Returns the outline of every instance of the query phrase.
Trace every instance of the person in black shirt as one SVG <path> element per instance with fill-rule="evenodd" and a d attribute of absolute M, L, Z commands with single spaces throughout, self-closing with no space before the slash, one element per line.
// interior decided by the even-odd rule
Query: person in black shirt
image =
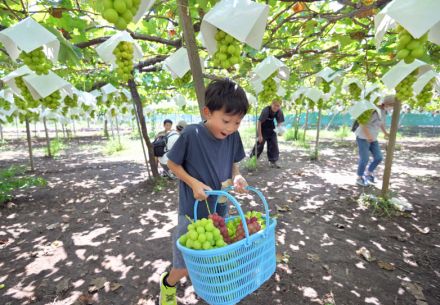
<path fill-rule="evenodd" d="M 267 141 L 267 154 L 270 166 L 276 168 L 280 168 L 277 162 L 279 158 L 279 150 L 277 138 L 277 135 L 275 131 L 275 124 L 274 120 L 276 119 L 277 127 L 281 127 L 284 121 L 284 117 L 283 113 L 281 109 L 281 101 L 275 99 L 270 106 L 265 107 L 262 111 L 258 120 L 257 128 L 258 136 L 257 148 L 254 146 L 250 155 L 251 159 L 255 154 L 255 150 L 257 150 L 257 158 L 259 158 L 264 149 L 264 146 Z"/>

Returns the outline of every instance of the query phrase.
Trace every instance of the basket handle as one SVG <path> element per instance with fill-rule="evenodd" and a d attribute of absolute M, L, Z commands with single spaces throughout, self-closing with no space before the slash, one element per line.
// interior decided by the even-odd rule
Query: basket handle
<path fill-rule="evenodd" d="M 269 207 L 267 202 L 263 194 L 259 190 L 255 188 L 250 186 L 246 186 L 245 189 L 253 192 L 260 198 L 264 206 L 265 214 L 265 222 L 267 226 L 269 223 L 270 218 L 269 213 Z M 235 189 L 234 188 L 233 186 L 229 186 L 222 190 L 228 192 Z M 215 211 L 216 209 L 218 201 L 216 201 L 215 207 Z"/>
<path fill-rule="evenodd" d="M 244 230 L 245 231 L 246 241 L 246 246 L 250 245 L 249 238 L 249 233 L 244 214 L 239 203 L 238 202 L 232 195 L 225 191 L 221 190 L 209 190 L 204 192 L 209 196 L 212 195 L 220 196 L 224 196 L 234 205 L 238 212 L 242 221 Z M 200 200 L 196 200 L 195 202 L 194 209 L 194 220 L 197 220 L 197 212 L 199 201 Z"/>

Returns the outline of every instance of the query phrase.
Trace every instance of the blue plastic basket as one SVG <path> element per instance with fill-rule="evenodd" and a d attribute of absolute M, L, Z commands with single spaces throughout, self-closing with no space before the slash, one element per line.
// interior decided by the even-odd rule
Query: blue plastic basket
<path fill-rule="evenodd" d="M 214 305 L 231 305 L 236 304 L 242 299 L 260 287 L 276 270 L 276 256 L 275 235 L 276 219 L 270 218 L 268 205 L 262 193 L 255 188 L 247 187 L 247 189 L 256 193 L 264 204 L 266 228 L 250 236 L 247 227 L 244 214 L 240 205 L 234 197 L 227 192 L 231 188 L 221 191 L 206 191 L 208 195 L 226 196 L 238 211 L 239 216 L 226 218 L 226 222 L 230 221 L 237 217 L 241 218 L 245 232 L 246 238 L 224 247 L 210 250 L 195 250 L 184 247 L 177 240 L 177 247 L 181 251 L 194 288 L 195 292 L 209 304 Z M 198 201 L 195 201 L 194 219 L 197 219 L 197 213 Z"/>

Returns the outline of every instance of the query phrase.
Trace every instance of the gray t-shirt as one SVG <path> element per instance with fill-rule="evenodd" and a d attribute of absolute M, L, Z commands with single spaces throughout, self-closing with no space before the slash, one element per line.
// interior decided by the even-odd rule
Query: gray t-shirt
<path fill-rule="evenodd" d="M 167 155 L 169 160 L 182 166 L 189 175 L 209 186 L 214 190 L 220 190 L 222 183 L 232 178 L 232 168 L 233 164 L 242 160 L 245 156 L 243 145 L 238 131 L 221 140 L 215 138 L 206 127 L 203 122 L 196 124 L 188 125 L 184 130 L 172 148 Z M 192 219 L 194 216 L 194 204 L 195 200 L 192 189 L 185 182 L 179 181 L 179 215 L 187 215 Z M 198 209 L 198 218 L 207 217 L 209 215 L 205 202 L 200 202 Z M 215 197 L 210 196 L 208 200 L 211 212 L 214 213 Z M 217 208 L 226 208 L 223 204 Z M 223 214 L 219 210 L 219 214 Z"/>
<path fill-rule="evenodd" d="M 366 125 L 373 139 L 373 141 L 376 141 L 378 136 L 381 124 L 385 124 L 386 115 L 386 111 L 385 110 L 381 110 L 381 116 L 375 111 L 372 115 L 369 121 Z M 361 127 L 360 125 L 356 130 L 355 132 L 356 136 L 360 138 L 361 139 L 367 139 L 367 137 Z"/>

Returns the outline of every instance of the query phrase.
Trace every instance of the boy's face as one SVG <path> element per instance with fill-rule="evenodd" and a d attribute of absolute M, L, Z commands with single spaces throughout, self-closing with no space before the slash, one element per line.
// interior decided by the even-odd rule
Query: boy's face
<path fill-rule="evenodd" d="M 220 139 L 224 139 L 231 134 L 237 131 L 239 127 L 242 120 L 243 116 L 239 114 L 232 115 L 224 112 L 224 109 L 218 110 L 212 112 L 206 107 L 204 107 L 203 112 L 206 119 L 206 127 L 208 128 L 215 138 Z"/>
<path fill-rule="evenodd" d="M 170 131 L 172 127 L 172 123 L 165 123 L 164 126 L 165 131 Z"/>
<path fill-rule="evenodd" d="M 272 112 L 276 112 L 280 110 L 281 107 L 281 103 L 279 102 L 272 102 L 271 107 Z"/>

